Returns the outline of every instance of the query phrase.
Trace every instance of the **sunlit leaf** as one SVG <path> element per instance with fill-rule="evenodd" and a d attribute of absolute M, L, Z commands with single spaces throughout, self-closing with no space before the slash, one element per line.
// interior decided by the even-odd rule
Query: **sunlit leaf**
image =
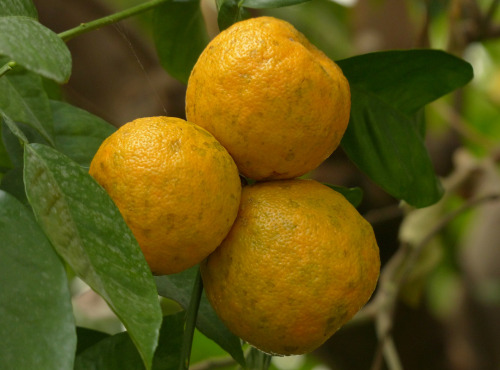
<path fill-rule="evenodd" d="M 0 337 L 0 369 L 72 369 L 76 344 L 76 335 L 67 279 L 63 265 L 44 234 L 37 224 L 31 212 L 12 196 L 0 190 L 0 279 L 1 283 L 0 306 L 0 326 L 2 330 Z"/>
<path fill-rule="evenodd" d="M 201 53 L 209 41 L 202 12 L 201 12 L 199 0 L 172 0 L 164 3 L 154 9 L 153 18 L 153 26 L 154 40 L 161 65 L 172 76 L 182 82 L 187 83 L 191 71 Z"/>
<path fill-rule="evenodd" d="M 34 19 L 29 17 L 19 16 L 8 16 L 0 18 L 0 55 L 6 56 L 13 60 L 18 64 L 33 72 L 45 77 L 56 81 L 60 83 L 64 83 L 68 81 L 71 74 L 72 61 L 70 52 L 66 45 L 57 34 L 44 26 Z"/>
<path fill-rule="evenodd" d="M 47 146 L 39 144 L 27 144 L 25 148 L 25 165 L 24 178 L 27 196 L 39 223 L 59 254 L 85 282 L 104 298 L 126 327 L 146 366 L 150 368 L 154 351 L 157 345 L 158 333 L 162 318 L 156 290 L 150 270 L 131 232 L 126 225 L 116 207 L 103 188 L 98 185 L 83 168 L 59 152 Z"/>

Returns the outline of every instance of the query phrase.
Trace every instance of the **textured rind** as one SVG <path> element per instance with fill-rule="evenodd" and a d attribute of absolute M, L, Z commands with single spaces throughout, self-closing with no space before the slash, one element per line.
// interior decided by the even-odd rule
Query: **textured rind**
<path fill-rule="evenodd" d="M 297 180 L 272 181 L 249 186 L 243 189 L 239 213 L 231 231 L 219 248 L 204 261 L 201 270 L 207 297 L 222 320 L 233 333 L 265 352 L 282 355 L 309 353 L 321 345 L 343 325 L 367 302 L 374 290 L 378 279 L 380 267 L 379 251 L 371 226 L 342 195 L 316 181 Z"/>
<path fill-rule="evenodd" d="M 236 216 L 241 194 L 241 184 L 235 163 L 227 152 L 213 136 L 201 127 L 177 118 L 165 117 L 149 117 L 135 120 L 123 126 L 104 141 L 92 161 L 89 172 L 107 191 L 119 209 L 138 242 L 153 272 L 159 275 L 179 272 L 198 263 L 216 248 L 227 234 Z"/>
<path fill-rule="evenodd" d="M 257 180 L 282 179 L 298 177 L 315 168 L 337 148 L 348 124 L 350 112 L 350 91 L 348 82 L 339 67 L 287 22 L 270 17 L 259 17 L 236 23 L 215 37 L 200 56 L 189 78 L 186 96 L 186 115 L 188 120 L 205 128 L 215 136 L 233 157 L 241 173 L 250 178 Z"/>

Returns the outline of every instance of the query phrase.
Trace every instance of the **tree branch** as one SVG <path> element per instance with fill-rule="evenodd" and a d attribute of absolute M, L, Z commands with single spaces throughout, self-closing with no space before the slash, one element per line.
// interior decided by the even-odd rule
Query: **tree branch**
<path fill-rule="evenodd" d="M 118 22 L 122 20 L 147 11 L 170 0 L 151 0 L 149 1 L 138 5 L 96 20 L 87 23 L 83 23 L 76 27 L 58 34 L 63 41 L 68 41 L 74 37 L 82 34 L 102 27 L 108 25 Z"/>
<path fill-rule="evenodd" d="M 372 365 L 372 369 L 380 369 L 381 364 L 380 355 L 382 352 L 390 370 L 398 370 L 402 368 L 391 334 L 392 330 L 397 301 L 398 297 L 410 274 L 417 262 L 422 252 L 429 242 L 444 229 L 447 225 L 464 212 L 483 203 L 500 199 L 500 193 L 494 193 L 470 199 L 465 203 L 452 212 L 444 216 L 424 237 L 420 242 L 414 245 L 402 244 L 397 251 L 385 266 L 380 276 L 379 287 L 377 292 L 371 303 L 363 309 L 369 312 L 375 312 L 375 323 L 380 346 Z M 359 317 L 364 317 L 361 312 Z"/>

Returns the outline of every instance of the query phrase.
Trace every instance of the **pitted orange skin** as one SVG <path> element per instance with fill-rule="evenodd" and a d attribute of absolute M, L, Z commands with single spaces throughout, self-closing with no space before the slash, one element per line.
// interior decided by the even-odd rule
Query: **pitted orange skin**
<path fill-rule="evenodd" d="M 348 124 L 350 111 L 350 95 L 349 84 L 339 67 L 287 22 L 270 17 L 260 17 L 239 22 L 225 30 L 212 40 L 199 58 L 189 78 L 186 97 L 186 111 L 187 119 L 205 128 L 215 136 L 233 157 L 241 173 L 249 178 L 257 180 L 283 179 L 298 177 L 317 167 L 337 148 Z"/>
<path fill-rule="evenodd" d="M 369 299 L 376 286 L 380 268 L 379 249 L 371 226 L 341 194 L 313 180 L 296 180 L 270 181 L 244 187 L 239 212 L 231 231 L 221 245 L 200 265 L 207 297 L 221 319 L 232 332 L 254 346 L 270 354 L 287 355 L 309 353 L 320 346 L 355 314 Z"/>
<path fill-rule="evenodd" d="M 241 183 L 236 165 L 228 153 L 212 135 L 202 128 L 178 118 L 164 117 L 149 117 L 135 120 L 123 126 L 104 141 L 92 161 L 89 172 L 106 190 L 117 206 L 138 242 L 153 273 L 159 275 L 179 272 L 200 262 L 219 245 L 230 229 L 236 216 L 241 194 Z"/>

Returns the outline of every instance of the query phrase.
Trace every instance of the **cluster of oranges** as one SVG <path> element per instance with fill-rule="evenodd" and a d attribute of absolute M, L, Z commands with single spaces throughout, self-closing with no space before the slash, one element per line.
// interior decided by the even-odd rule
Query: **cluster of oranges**
<path fill-rule="evenodd" d="M 91 164 L 90 173 L 109 193 L 135 236 L 154 274 L 173 274 L 200 263 L 206 295 L 220 318 L 235 334 L 263 351 L 283 355 L 307 353 L 318 347 L 355 314 L 367 301 L 375 288 L 380 268 L 379 252 L 371 226 L 341 194 L 315 181 L 296 178 L 316 168 L 337 148 L 348 124 L 350 109 L 349 84 L 339 67 L 316 48 L 289 23 L 270 17 L 259 17 L 236 23 L 213 39 L 200 56 L 190 76 L 186 96 L 186 120 L 169 117 L 141 118 L 126 124 L 104 141 Z M 255 183 L 241 188 L 240 174 Z"/>

